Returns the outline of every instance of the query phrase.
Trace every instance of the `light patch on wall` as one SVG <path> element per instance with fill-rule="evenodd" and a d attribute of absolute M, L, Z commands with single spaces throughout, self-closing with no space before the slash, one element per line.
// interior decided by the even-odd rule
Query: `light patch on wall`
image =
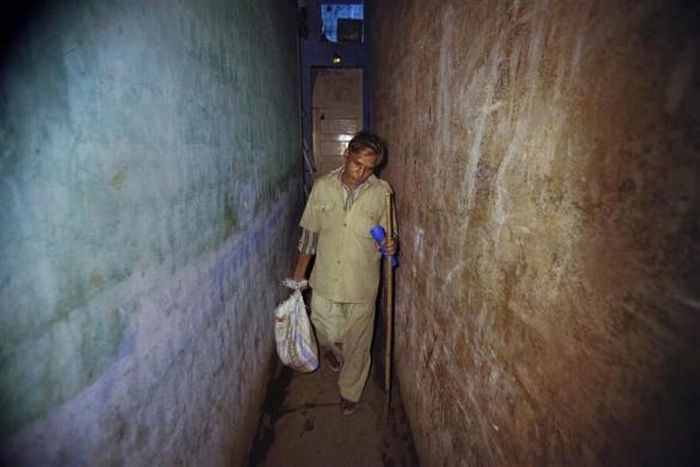
<path fill-rule="evenodd" d="M 425 249 L 424 240 L 425 230 L 419 226 L 414 226 L 414 252 L 416 256 L 417 261 L 416 259 L 415 263 L 422 264 L 424 257 L 424 247 Z"/>

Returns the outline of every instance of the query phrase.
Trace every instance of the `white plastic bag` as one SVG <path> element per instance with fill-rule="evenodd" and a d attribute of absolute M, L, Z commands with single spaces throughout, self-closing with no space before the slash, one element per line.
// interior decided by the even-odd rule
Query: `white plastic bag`
<path fill-rule="evenodd" d="M 282 363 L 297 371 L 304 372 L 312 372 L 319 366 L 317 342 L 313 333 L 301 292 L 302 288 L 306 285 L 306 280 L 299 284 L 287 279 L 284 284 L 295 290 L 291 296 L 274 310 L 275 320 L 275 335 L 277 352 Z"/>

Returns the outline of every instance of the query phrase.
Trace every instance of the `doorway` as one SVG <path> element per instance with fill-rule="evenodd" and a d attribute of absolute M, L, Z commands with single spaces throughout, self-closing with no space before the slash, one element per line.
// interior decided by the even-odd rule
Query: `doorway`
<path fill-rule="evenodd" d="M 343 154 L 354 134 L 362 128 L 363 114 L 363 70 L 359 68 L 329 68 L 315 67 L 312 71 L 313 80 L 312 103 L 312 126 L 314 155 L 315 177 L 319 177 L 340 166 L 343 160 Z"/>

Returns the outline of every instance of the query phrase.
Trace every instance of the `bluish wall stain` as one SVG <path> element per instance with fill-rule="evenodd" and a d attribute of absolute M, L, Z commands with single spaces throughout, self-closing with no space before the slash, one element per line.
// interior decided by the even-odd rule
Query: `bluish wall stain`
<path fill-rule="evenodd" d="M 5 60 L 0 86 L 0 330 L 0 440 L 12 435 L 91 384 L 124 351 L 130 325 L 148 299 L 152 286 L 120 288 L 154 272 L 161 282 L 235 238 L 246 235 L 247 226 L 270 211 L 299 170 L 298 72 L 294 2 L 208 1 L 146 2 L 123 0 L 108 3 L 75 1 L 47 3 L 36 15 Z"/>

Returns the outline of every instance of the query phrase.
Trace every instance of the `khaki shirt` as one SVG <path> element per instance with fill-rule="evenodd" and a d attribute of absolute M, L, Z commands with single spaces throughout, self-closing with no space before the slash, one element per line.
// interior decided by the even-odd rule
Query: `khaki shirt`
<path fill-rule="evenodd" d="M 319 233 L 316 258 L 310 280 L 311 287 L 326 299 L 341 303 L 371 303 L 375 301 L 379 282 L 380 262 L 381 254 L 375 247 L 375 242 L 370 233 L 370 229 L 379 223 L 387 230 L 385 206 L 386 194 L 393 192 L 388 183 L 372 175 L 366 182 L 367 187 L 357 194 L 356 198 L 348 210 L 344 209 L 343 187 L 339 176 L 341 167 L 320 178 L 315 182 L 300 223 L 301 228 Z"/>

